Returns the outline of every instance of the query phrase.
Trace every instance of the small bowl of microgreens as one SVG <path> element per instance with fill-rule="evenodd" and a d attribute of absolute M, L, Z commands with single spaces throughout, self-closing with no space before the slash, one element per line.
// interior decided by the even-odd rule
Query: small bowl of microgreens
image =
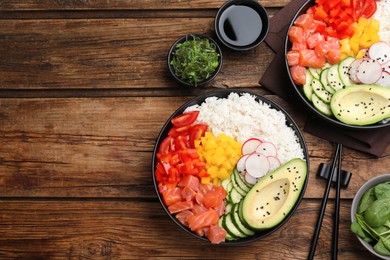
<path fill-rule="evenodd" d="M 357 238 L 366 249 L 379 258 L 390 260 L 390 174 L 384 174 L 375 177 L 366 182 L 357 192 L 354 197 L 351 208 L 351 231 L 356 234 Z"/>
<path fill-rule="evenodd" d="M 207 84 L 215 78 L 220 70 L 222 65 L 222 53 L 220 48 L 216 42 L 212 38 L 205 35 L 197 34 L 188 34 L 177 39 L 169 50 L 168 59 L 168 67 L 174 78 L 184 85 L 196 87 Z"/>

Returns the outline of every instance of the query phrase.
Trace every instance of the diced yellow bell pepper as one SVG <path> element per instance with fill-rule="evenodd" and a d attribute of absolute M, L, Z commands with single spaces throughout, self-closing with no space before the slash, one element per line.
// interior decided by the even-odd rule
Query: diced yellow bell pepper
<path fill-rule="evenodd" d="M 201 179 L 201 183 L 204 184 L 209 184 L 211 180 L 211 178 L 209 177 L 202 177 Z"/>
<path fill-rule="evenodd" d="M 366 53 L 366 50 L 365 49 L 361 49 L 361 51 L 360 49 L 357 55 L 356 54 L 356 59 L 360 59 L 364 57 Z"/>
<path fill-rule="evenodd" d="M 241 143 L 237 142 L 231 137 L 223 133 L 218 135 L 219 136 L 214 136 L 212 132 L 206 132 L 204 136 L 200 140 L 200 142 L 196 148 L 200 156 L 201 160 L 207 163 L 205 167 L 210 176 L 210 181 L 215 185 L 219 184 L 221 180 L 228 178 L 233 170 L 237 162 L 241 155 Z"/>
<path fill-rule="evenodd" d="M 220 179 L 226 179 L 230 177 L 230 173 L 228 173 L 228 172 L 225 168 L 221 168 L 218 173 L 217 177 Z"/>

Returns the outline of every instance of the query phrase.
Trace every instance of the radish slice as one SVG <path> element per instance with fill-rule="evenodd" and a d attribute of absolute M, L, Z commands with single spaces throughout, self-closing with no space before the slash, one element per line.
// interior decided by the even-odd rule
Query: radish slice
<path fill-rule="evenodd" d="M 376 61 L 381 64 L 384 64 L 390 61 L 390 45 L 387 43 L 382 41 L 374 43 L 369 49 L 368 52 L 370 58 Z"/>
<path fill-rule="evenodd" d="M 242 154 L 245 155 L 253 153 L 256 149 L 262 142 L 260 139 L 256 138 L 251 138 L 247 140 L 246 140 L 242 146 Z"/>
<path fill-rule="evenodd" d="M 386 62 L 388 63 L 382 64 L 382 71 L 384 71 L 390 73 L 390 62 Z"/>
<path fill-rule="evenodd" d="M 245 166 L 245 162 L 247 158 L 249 155 L 248 153 L 247 155 L 243 155 L 237 162 L 236 167 L 239 173 L 243 175 L 245 174 L 246 170 Z"/>
<path fill-rule="evenodd" d="M 381 76 L 382 72 L 382 67 L 377 61 L 370 59 L 366 60 L 363 60 L 358 67 L 356 75 L 360 82 L 366 84 L 372 84 L 379 80 Z"/>
<path fill-rule="evenodd" d="M 379 80 L 374 84 L 376 84 L 381 86 L 390 87 L 390 73 L 386 71 L 383 71 L 381 76 Z"/>
<path fill-rule="evenodd" d="M 260 153 L 265 155 L 266 156 L 274 156 L 274 158 L 277 154 L 277 150 L 274 144 L 270 142 L 262 142 L 256 149 L 256 153 Z"/>
<path fill-rule="evenodd" d="M 278 158 L 273 156 L 269 156 L 266 158 L 268 158 L 270 165 L 269 171 L 271 172 L 272 171 L 279 167 L 281 164 Z"/>
<path fill-rule="evenodd" d="M 348 74 L 351 80 L 356 83 L 361 83 L 359 79 L 357 77 L 357 71 L 359 66 L 364 59 L 357 59 L 351 63 L 349 67 Z"/>
<path fill-rule="evenodd" d="M 248 157 L 245 162 L 245 167 L 248 175 L 249 174 L 255 178 L 259 178 L 263 176 L 269 171 L 270 165 L 270 164 L 267 158 L 264 154 L 256 153 L 254 153 L 249 156 Z"/>
<path fill-rule="evenodd" d="M 256 184 L 256 183 L 258 179 L 259 178 L 256 178 L 247 173 L 244 175 L 244 180 L 249 184 L 253 185 Z"/>

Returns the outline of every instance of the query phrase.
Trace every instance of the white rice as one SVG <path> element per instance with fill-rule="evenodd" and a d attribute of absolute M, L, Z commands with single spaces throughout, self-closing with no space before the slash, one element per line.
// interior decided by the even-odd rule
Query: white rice
<path fill-rule="evenodd" d="M 374 15 L 373 17 L 376 19 L 380 22 L 380 27 L 379 34 L 381 41 L 383 41 L 390 42 L 390 17 L 389 13 L 390 7 L 390 0 L 378 0 L 380 1 L 376 1 L 377 5 L 377 10 Z"/>
<path fill-rule="evenodd" d="M 264 141 L 272 142 L 277 147 L 278 153 L 278 158 L 282 164 L 294 158 L 299 158 L 304 159 L 303 150 L 300 145 L 298 137 L 292 128 L 287 126 L 285 115 L 280 111 L 270 108 L 270 105 L 261 101 L 259 102 L 255 100 L 255 96 L 246 93 L 242 95 L 233 92 L 226 98 L 209 97 L 200 105 L 195 105 L 187 108 L 185 112 L 196 110 L 200 110 L 197 121 L 208 125 L 210 130 L 214 135 L 218 135 L 224 133 L 232 137 L 236 140 L 242 143 L 250 138 L 258 138 Z"/>

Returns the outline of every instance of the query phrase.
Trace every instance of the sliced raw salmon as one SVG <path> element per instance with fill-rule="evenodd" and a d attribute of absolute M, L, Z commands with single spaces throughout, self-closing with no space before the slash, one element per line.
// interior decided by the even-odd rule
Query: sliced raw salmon
<path fill-rule="evenodd" d="M 183 199 L 187 200 L 185 201 L 190 201 L 194 200 L 195 197 L 197 193 L 191 188 L 186 186 L 182 189 L 182 193 L 181 194 Z"/>
<path fill-rule="evenodd" d="M 306 82 L 306 68 L 302 66 L 298 65 L 296 65 L 290 67 L 290 73 L 293 80 L 296 84 L 301 85 L 305 84 Z"/>
<path fill-rule="evenodd" d="M 294 23 L 294 25 L 298 26 L 302 28 L 310 28 L 310 26 L 314 23 L 314 19 L 312 14 L 303 14 L 299 16 Z"/>
<path fill-rule="evenodd" d="M 316 45 L 314 49 L 317 56 L 323 56 L 329 52 L 331 48 L 331 46 L 328 41 L 324 41 L 322 42 L 321 42 L 317 45 Z"/>
<path fill-rule="evenodd" d="M 293 42 L 304 43 L 305 41 L 305 35 L 304 30 L 300 27 L 296 26 L 292 26 L 289 31 L 288 34 L 290 41 Z"/>
<path fill-rule="evenodd" d="M 315 50 L 301 50 L 300 53 L 300 65 L 306 67 L 321 68 L 326 64 L 326 60 L 324 56 L 317 56 L 315 52 Z"/>
<path fill-rule="evenodd" d="M 191 201 L 179 201 L 169 206 L 168 209 L 171 214 L 177 213 L 185 210 L 189 210 L 193 208 L 194 206 L 193 202 Z"/>
<path fill-rule="evenodd" d="M 213 189 L 213 185 L 212 183 L 204 184 L 201 183 L 199 186 L 199 192 L 203 194 L 203 195 L 205 194 L 209 191 Z"/>
<path fill-rule="evenodd" d="M 341 50 L 339 49 L 331 49 L 325 56 L 327 61 L 332 64 L 336 64 L 340 61 L 341 55 Z"/>
<path fill-rule="evenodd" d="M 176 217 L 180 223 L 181 223 L 185 226 L 188 226 L 188 219 L 193 216 L 194 216 L 194 212 L 193 214 L 192 211 L 188 210 L 184 210 L 182 211 L 177 214 L 176 213 Z"/>
<path fill-rule="evenodd" d="M 192 231 L 194 231 L 208 226 L 217 224 L 219 217 L 216 211 L 212 209 L 209 209 L 209 210 L 193 216 L 188 219 L 189 227 Z"/>
<path fill-rule="evenodd" d="M 302 50 L 308 49 L 306 43 L 302 43 L 294 42 L 293 41 L 291 50 L 297 51 Z"/>
<path fill-rule="evenodd" d="M 292 51 L 288 51 L 286 55 L 287 61 L 289 66 L 299 65 L 299 59 L 300 55 L 298 51 L 290 50 Z"/>
<path fill-rule="evenodd" d="M 206 208 L 212 208 L 217 207 L 222 203 L 223 203 L 224 196 L 216 189 L 210 191 L 205 194 L 203 199 L 203 203 Z"/>
<path fill-rule="evenodd" d="M 179 187 L 186 187 L 190 188 L 194 191 L 198 191 L 199 189 L 199 183 L 200 185 L 199 179 L 198 177 L 191 175 L 185 175 L 182 179 L 178 184 Z"/>
<path fill-rule="evenodd" d="M 218 244 L 225 241 L 226 234 L 227 234 L 226 230 L 221 227 L 217 225 L 212 225 L 210 228 L 208 233 L 207 234 L 207 238 L 214 244 Z"/>
<path fill-rule="evenodd" d="M 307 45 L 310 49 L 314 49 L 317 45 L 323 42 L 325 42 L 325 38 L 322 34 L 318 33 L 314 33 L 309 36 L 306 41 Z"/>
<path fill-rule="evenodd" d="M 180 188 L 176 187 L 177 188 L 166 189 L 168 190 L 163 191 L 162 195 L 164 203 L 167 206 L 169 206 L 173 204 L 182 200 L 182 198 L 181 194 L 182 190 Z"/>
<path fill-rule="evenodd" d="M 204 206 L 199 204 L 195 204 L 192 210 L 193 214 L 196 215 L 207 211 L 208 209 Z"/>
<path fill-rule="evenodd" d="M 224 204 L 223 202 L 218 205 L 219 206 L 214 207 L 214 208 L 219 216 L 221 216 L 225 213 L 226 207 L 225 202 Z"/>

